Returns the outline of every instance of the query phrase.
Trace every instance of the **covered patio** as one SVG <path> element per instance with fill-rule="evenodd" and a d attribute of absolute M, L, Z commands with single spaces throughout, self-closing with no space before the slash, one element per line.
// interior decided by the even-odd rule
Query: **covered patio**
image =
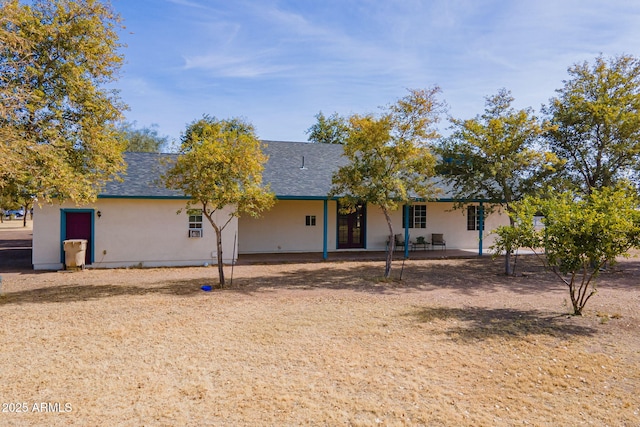
<path fill-rule="evenodd" d="M 268 264 L 297 263 L 333 262 L 340 261 L 384 261 L 386 258 L 386 251 L 339 251 L 337 252 L 329 252 L 327 260 L 323 259 L 323 253 L 313 252 L 285 253 L 240 254 L 235 265 Z M 432 250 L 410 250 L 408 259 L 420 260 L 431 259 L 472 258 L 478 257 L 478 249 L 458 249 L 448 250 L 434 249 Z M 394 254 L 394 260 L 403 260 L 405 252 L 401 250 L 397 250 Z"/>

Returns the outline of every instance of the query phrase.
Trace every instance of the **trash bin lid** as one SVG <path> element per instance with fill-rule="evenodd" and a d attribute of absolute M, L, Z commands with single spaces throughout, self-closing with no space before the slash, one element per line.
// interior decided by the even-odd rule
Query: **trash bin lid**
<path fill-rule="evenodd" d="M 64 247 L 71 247 L 75 246 L 86 247 L 87 243 L 87 239 L 67 239 L 69 240 L 64 240 L 63 243 Z"/>

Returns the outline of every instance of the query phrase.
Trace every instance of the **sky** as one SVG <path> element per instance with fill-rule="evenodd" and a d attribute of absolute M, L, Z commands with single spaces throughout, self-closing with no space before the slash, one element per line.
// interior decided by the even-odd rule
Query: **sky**
<path fill-rule="evenodd" d="M 158 133 L 178 142 L 187 125 L 207 114 L 221 119 L 241 117 L 253 124 L 262 140 L 305 141 L 318 113 L 343 115 L 377 113 L 407 94 L 407 89 L 441 87 L 439 98 L 449 106 L 438 127 L 445 135 L 449 117 L 471 119 L 484 111 L 485 98 L 505 88 L 511 91 L 516 109 L 532 107 L 537 114 L 569 77 L 567 69 L 576 63 L 593 62 L 597 56 L 611 57 L 626 54 L 640 57 L 640 1 L 629 0 L 112 0 L 112 7 L 122 16 L 124 28 L 120 32 L 125 62 L 116 86 L 129 109 L 124 116 L 138 127 L 157 126 Z"/>

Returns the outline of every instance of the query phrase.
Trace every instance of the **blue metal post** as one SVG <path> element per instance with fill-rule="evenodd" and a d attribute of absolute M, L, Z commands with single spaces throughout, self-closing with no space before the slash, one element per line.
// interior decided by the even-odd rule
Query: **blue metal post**
<path fill-rule="evenodd" d="M 404 224 L 405 222 L 405 231 L 404 242 L 405 240 L 404 254 L 405 258 L 409 258 L 409 213 L 410 209 L 408 204 L 405 204 L 405 210 L 404 214 L 405 218 Z"/>
<path fill-rule="evenodd" d="M 328 260 L 328 199 L 324 199 L 323 204 L 323 256 L 323 260 Z"/>
<path fill-rule="evenodd" d="M 478 213 L 479 219 L 479 228 L 478 226 L 479 234 L 479 256 L 483 256 L 483 240 L 484 218 L 484 208 L 482 200 L 479 205 Z"/>

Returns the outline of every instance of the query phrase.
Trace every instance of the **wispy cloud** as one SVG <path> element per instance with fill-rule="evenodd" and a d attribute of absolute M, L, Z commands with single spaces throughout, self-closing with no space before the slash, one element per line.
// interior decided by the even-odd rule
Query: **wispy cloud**
<path fill-rule="evenodd" d="M 184 0 L 165 0 L 167 1 L 174 4 L 191 8 L 200 9 L 209 9 L 208 7 L 200 3 L 194 2 L 196 1 Z"/>
<path fill-rule="evenodd" d="M 153 98 L 179 99 L 172 114 L 185 123 L 205 112 L 220 115 L 245 115 L 255 123 L 263 136 L 275 139 L 301 139 L 318 111 L 347 113 L 375 111 L 376 107 L 404 95 L 405 88 L 441 85 L 453 115 L 467 118 L 483 111 L 484 96 L 493 94 L 502 87 L 512 90 L 519 106 L 537 108 L 551 97 L 566 77 L 566 68 L 578 61 L 591 60 L 601 52 L 606 56 L 624 53 L 640 55 L 640 3 L 626 0 L 541 0 L 533 1 L 483 0 L 324 0 L 320 2 L 301 2 L 297 0 L 141 0 L 133 2 L 119 0 L 128 30 L 136 32 L 131 41 L 125 75 L 132 98 L 132 119 L 139 109 L 148 114 L 154 109 Z M 150 96 L 136 93 L 137 84 Z M 133 81 L 147 82 L 154 90 Z"/>
<path fill-rule="evenodd" d="M 316 22 L 312 18 L 271 5 L 262 3 L 247 12 L 247 21 L 242 25 L 233 20 L 209 22 L 207 29 L 211 37 L 221 43 L 213 43 L 197 55 L 185 55 L 185 70 L 207 70 L 212 76 L 249 78 L 256 78 L 265 76 L 293 80 L 308 78 L 330 77 L 335 79 L 395 72 L 412 62 L 411 57 L 365 37 L 357 37 L 347 33 L 343 27 Z M 232 32 L 227 28 L 235 28 Z"/>
<path fill-rule="evenodd" d="M 191 70 L 196 69 L 215 72 L 213 74 L 223 77 L 248 78 L 254 78 L 281 74 L 287 71 L 288 66 L 269 64 L 268 60 L 263 59 L 269 57 L 268 51 L 260 53 L 256 53 L 250 56 L 244 56 L 219 54 L 215 53 L 199 56 L 185 58 L 184 70 Z"/>

